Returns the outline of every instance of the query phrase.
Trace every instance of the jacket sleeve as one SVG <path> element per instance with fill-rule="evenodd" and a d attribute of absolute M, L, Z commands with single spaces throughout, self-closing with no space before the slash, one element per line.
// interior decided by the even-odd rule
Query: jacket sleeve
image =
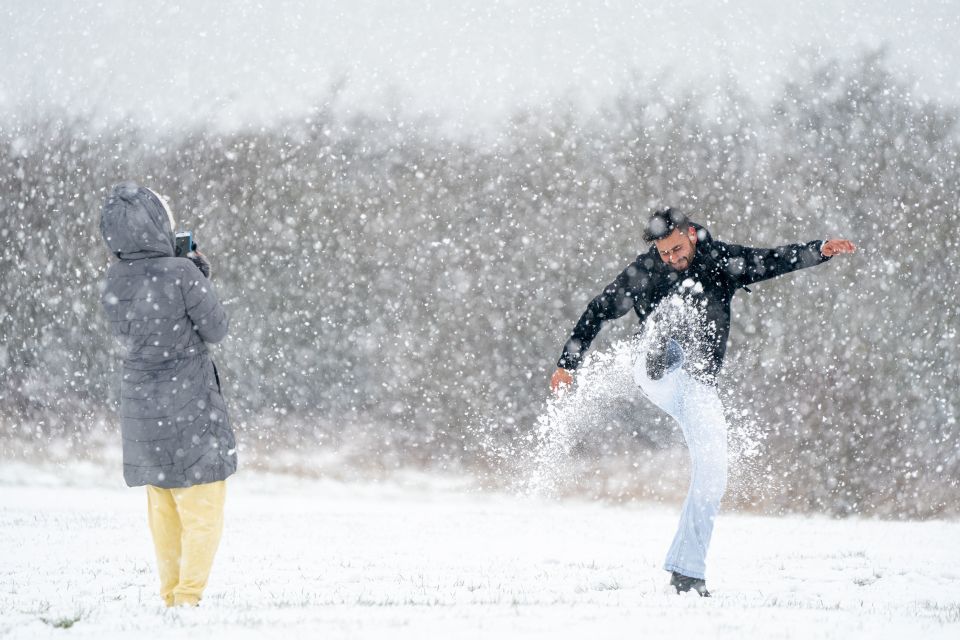
<path fill-rule="evenodd" d="M 738 285 L 744 286 L 783 275 L 797 270 L 822 264 L 830 259 L 820 253 L 824 241 L 816 240 L 803 244 L 791 244 L 773 248 L 754 248 L 737 245 L 725 245 L 726 270 Z"/>
<path fill-rule="evenodd" d="M 206 343 L 215 343 L 220 341 L 227 335 L 229 322 L 226 312 L 219 301 L 212 283 L 201 272 L 190 260 L 184 260 L 183 273 L 180 284 L 183 295 L 187 315 L 193 324 L 194 328 Z"/>
<path fill-rule="evenodd" d="M 573 371 L 579 366 L 586 351 L 606 320 L 618 318 L 622 316 L 635 306 L 643 312 L 642 321 L 652 306 L 650 274 L 635 262 L 626 269 L 596 297 L 591 301 L 577 323 L 565 345 L 556 366 Z"/>

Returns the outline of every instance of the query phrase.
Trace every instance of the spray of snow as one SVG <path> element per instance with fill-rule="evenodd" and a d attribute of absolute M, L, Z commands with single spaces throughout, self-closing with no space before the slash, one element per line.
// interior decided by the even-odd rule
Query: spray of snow
<path fill-rule="evenodd" d="M 492 421 L 479 434 L 485 454 L 499 473 L 510 473 L 516 480 L 515 490 L 520 494 L 543 497 L 558 496 L 577 481 L 576 451 L 578 441 L 601 437 L 614 418 L 612 411 L 616 399 L 641 393 L 634 380 L 633 370 L 638 360 L 666 336 L 683 336 L 689 366 L 698 367 L 704 356 L 695 349 L 704 330 L 700 312 L 677 295 L 664 301 L 646 322 L 643 331 L 632 339 L 616 341 L 610 348 L 592 352 L 576 372 L 576 385 L 549 397 L 531 429 L 517 429 L 514 439 L 505 441 Z M 769 486 L 769 473 L 757 465 L 763 450 L 764 431 L 736 398 L 721 389 L 727 416 L 731 491 L 755 494 L 758 485 Z M 638 416 L 637 431 L 645 430 L 642 416 Z"/>
<path fill-rule="evenodd" d="M 521 471 L 521 488 L 524 493 L 543 496 L 556 494 L 563 485 L 570 482 L 575 474 L 571 461 L 571 453 L 577 438 L 590 431 L 601 431 L 610 418 L 606 415 L 611 398 L 628 393 L 637 393 L 631 373 L 636 352 L 634 341 L 618 341 L 609 351 L 597 353 L 578 370 L 576 388 L 562 391 L 548 399 L 545 410 L 537 417 L 535 428 L 528 438 L 533 446 L 527 456 L 520 458 L 526 465 Z"/>

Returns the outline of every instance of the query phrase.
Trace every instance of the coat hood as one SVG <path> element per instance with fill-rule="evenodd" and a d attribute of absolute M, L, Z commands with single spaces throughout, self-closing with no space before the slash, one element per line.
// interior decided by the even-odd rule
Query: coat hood
<path fill-rule="evenodd" d="M 101 212 L 100 229 L 103 237 L 109 248 L 115 255 L 124 260 L 133 260 L 160 257 L 173 257 L 175 253 L 175 239 L 170 217 L 165 206 L 153 192 L 132 182 L 124 182 L 115 186 L 105 202 Z"/>

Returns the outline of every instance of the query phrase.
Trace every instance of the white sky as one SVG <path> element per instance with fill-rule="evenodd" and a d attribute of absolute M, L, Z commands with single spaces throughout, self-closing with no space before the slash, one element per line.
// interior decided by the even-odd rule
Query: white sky
<path fill-rule="evenodd" d="M 485 125 L 523 106 L 570 94 L 591 102 L 620 89 L 633 71 L 682 85 L 695 82 L 711 86 L 726 77 L 736 78 L 758 101 L 773 95 L 780 81 L 795 71 L 798 51 L 812 47 L 844 58 L 865 46 L 889 45 L 891 66 L 914 74 L 919 91 L 937 100 L 956 102 L 960 91 L 960 0 L 851 1 L 689 0 L 651 2 L 642 0 L 572 1 L 361 0 L 295 1 L 126 2 L 122 0 L 0 3 L 0 115 L 19 105 L 63 104 L 72 110 L 113 114 L 130 113 L 149 125 L 160 127 L 198 121 L 223 126 L 260 123 L 285 112 L 299 112 L 323 95 L 333 78 L 348 76 L 340 108 L 377 108 L 398 100 L 417 111 L 441 115 L 462 129 Z"/>

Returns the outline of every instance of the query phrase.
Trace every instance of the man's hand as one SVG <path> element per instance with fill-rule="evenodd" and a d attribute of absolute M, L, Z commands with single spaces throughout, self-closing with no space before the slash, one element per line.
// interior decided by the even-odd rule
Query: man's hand
<path fill-rule="evenodd" d="M 831 239 L 825 241 L 821 247 L 821 254 L 825 257 L 831 257 L 840 254 L 851 254 L 856 251 L 856 247 L 851 241 L 843 239 Z"/>
<path fill-rule="evenodd" d="M 568 370 L 558 367 L 551 377 L 550 385 L 551 389 L 554 393 L 558 393 L 561 388 L 570 387 L 573 383 L 573 376 Z"/>

